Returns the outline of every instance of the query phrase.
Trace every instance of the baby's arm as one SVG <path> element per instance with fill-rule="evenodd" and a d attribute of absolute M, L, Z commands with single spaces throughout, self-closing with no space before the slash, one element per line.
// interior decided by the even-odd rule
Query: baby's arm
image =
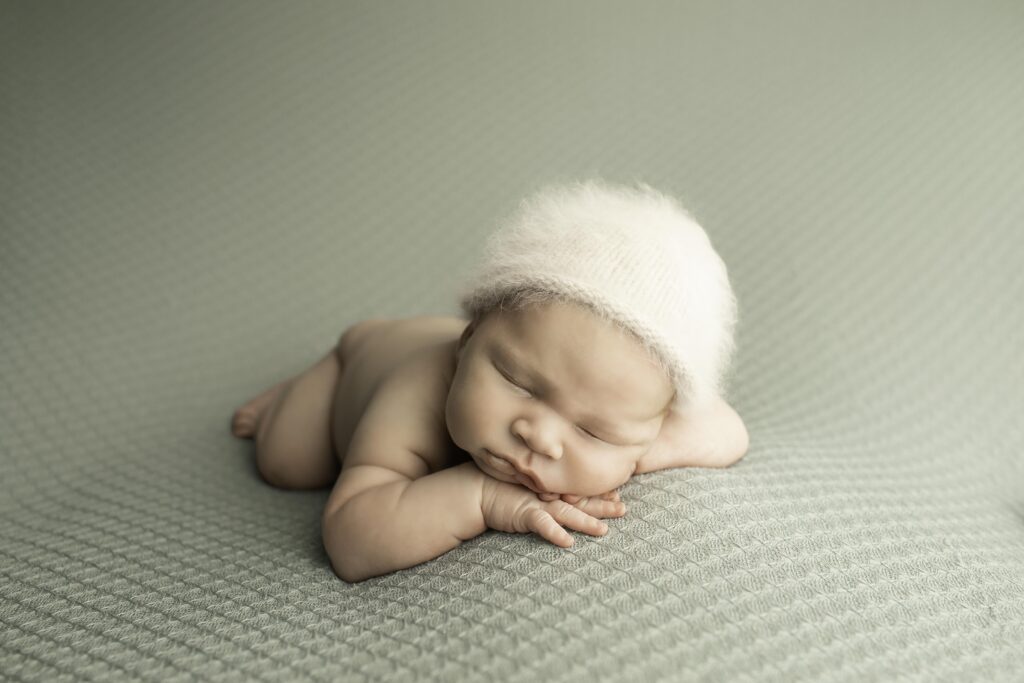
<path fill-rule="evenodd" d="M 437 409 L 441 388 L 437 384 L 436 362 L 428 355 L 420 354 L 399 365 L 378 387 L 352 436 L 339 477 L 324 510 L 322 531 L 325 548 L 336 573 L 345 581 L 354 582 L 418 564 L 442 554 L 486 530 L 481 502 L 484 474 L 471 462 L 445 469 L 447 455 L 439 432 L 445 428 Z"/>
<path fill-rule="evenodd" d="M 659 435 L 649 451 L 641 458 L 634 474 L 679 467 L 727 467 L 742 458 L 747 452 L 749 445 L 749 436 L 742 420 L 732 407 L 723 400 L 719 399 L 708 408 L 699 412 L 678 413 L 673 411 L 666 417 Z"/>
<path fill-rule="evenodd" d="M 484 474 L 471 461 L 413 480 L 394 470 L 373 465 L 359 465 L 347 469 L 338 480 L 339 504 L 328 504 L 323 518 L 323 540 L 334 571 L 343 581 L 354 582 L 416 565 L 439 556 L 486 530 L 481 503 Z M 352 495 L 344 495 L 363 485 L 369 486 Z M 419 459 L 414 454 L 406 453 L 404 457 Z M 389 479 L 389 483 L 371 483 Z"/>

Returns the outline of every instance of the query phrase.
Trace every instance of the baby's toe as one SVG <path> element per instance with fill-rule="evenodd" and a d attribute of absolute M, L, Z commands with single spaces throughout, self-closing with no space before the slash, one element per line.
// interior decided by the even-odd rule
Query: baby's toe
<path fill-rule="evenodd" d="M 234 414 L 232 421 L 232 432 L 234 436 L 241 438 L 248 438 L 255 432 L 256 418 L 254 412 L 241 409 Z"/>

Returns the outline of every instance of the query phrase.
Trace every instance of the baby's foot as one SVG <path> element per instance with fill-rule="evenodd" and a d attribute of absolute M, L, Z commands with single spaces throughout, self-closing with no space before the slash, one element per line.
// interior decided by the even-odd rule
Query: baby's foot
<path fill-rule="evenodd" d="M 286 386 L 290 380 L 285 380 L 257 396 L 241 407 L 236 410 L 233 416 L 231 427 L 233 435 L 240 438 L 250 438 L 255 435 L 265 411 L 275 398 Z"/>

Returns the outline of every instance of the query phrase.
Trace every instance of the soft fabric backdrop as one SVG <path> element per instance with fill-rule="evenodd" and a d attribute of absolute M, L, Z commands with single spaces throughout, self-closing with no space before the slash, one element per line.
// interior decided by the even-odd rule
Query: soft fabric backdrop
<path fill-rule="evenodd" d="M 21 680 L 474 680 L 1024 680 L 1024 389 L 1024 9 L 1019 2 L 450 2 L 73 2 L 1 0 L 0 28 L 0 677 Z M 631 511 L 600 541 L 581 536 L 568 552 L 534 537 L 488 532 L 433 562 L 353 586 L 334 578 L 321 547 L 319 517 L 327 492 L 285 492 L 264 485 L 253 466 L 251 445 L 228 434 L 235 406 L 319 357 L 347 325 L 366 317 L 455 312 L 455 286 L 497 217 L 542 183 L 591 175 L 646 182 L 679 196 L 706 228 L 730 268 L 741 315 L 730 399 L 749 424 L 750 455 L 730 470 L 676 470 L 637 477 L 621 491 Z"/>

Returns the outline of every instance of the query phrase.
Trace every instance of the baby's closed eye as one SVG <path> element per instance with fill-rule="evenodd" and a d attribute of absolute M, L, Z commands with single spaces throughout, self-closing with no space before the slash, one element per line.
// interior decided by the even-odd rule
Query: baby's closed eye
<path fill-rule="evenodd" d="M 497 364 L 492 361 L 492 366 L 501 376 L 506 382 L 531 397 L 537 396 L 536 393 L 516 380 L 506 371 Z M 604 437 L 580 425 L 576 425 L 576 429 L 583 433 L 587 438 L 602 444 L 609 446 L 620 446 L 614 441 Z"/>
<path fill-rule="evenodd" d="M 506 382 L 527 393 L 528 394 L 533 395 L 531 391 L 511 377 L 510 374 L 501 368 L 496 364 L 492 362 L 492 366 L 502 377 Z"/>
<path fill-rule="evenodd" d="M 600 442 L 609 444 L 610 445 L 615 445 L 610 442 L 600 437 L 592 432 L 581 426 L 577 426 L 577 428 L 589 437 Z"/>

